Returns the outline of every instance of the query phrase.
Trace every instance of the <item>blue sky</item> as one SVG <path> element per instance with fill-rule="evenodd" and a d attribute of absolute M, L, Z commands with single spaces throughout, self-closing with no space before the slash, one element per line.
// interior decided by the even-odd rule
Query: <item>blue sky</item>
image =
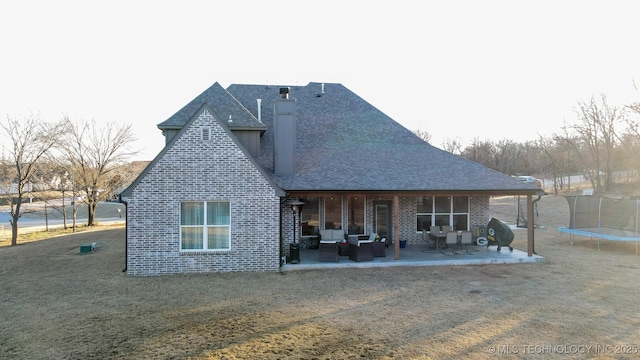
<path fill-rule="evenodd" d="M 278 2 L 256 1 L 101 1 L 4 1 L 0 6 L 0 116 L 20 117 L 30 112 L 39 113 L 44 120 L 53 121 L 67 114 L 72 118 L 131 124 L 139 140 L 132 147 L 141 150 L 137 160 L 151 160 L 163 147 L 164 139 L 156 126 L 216 81 L 225 87 L 233 83 L 305 85 L 309 82 L 341 83 L 407 128 L 431 133 L 433 145 L 440 145 L 444 139 L 457 138 L 466 144 L 475 138 L 523 141 L 558 132 L 563 121 L 574 121 L 577 102 L 604 93 L 614 105 L 640 101 L 640 92 L 634 88 L 634 82 L 640 86 L 640 49 L 637 45 L 640 32 L 636 5 L 631 1 L 368 1 Z"/>

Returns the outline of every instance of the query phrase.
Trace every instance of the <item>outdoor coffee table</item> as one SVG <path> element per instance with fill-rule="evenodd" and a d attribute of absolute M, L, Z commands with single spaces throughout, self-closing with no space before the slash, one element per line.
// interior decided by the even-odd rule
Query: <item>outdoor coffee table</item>
<path fill-rule="evenodd" d="M 348 256 L 349 254 L 349 243 L 345 242 L 342 242 L 338 243 L 338 250 L 339 256 Z"/>

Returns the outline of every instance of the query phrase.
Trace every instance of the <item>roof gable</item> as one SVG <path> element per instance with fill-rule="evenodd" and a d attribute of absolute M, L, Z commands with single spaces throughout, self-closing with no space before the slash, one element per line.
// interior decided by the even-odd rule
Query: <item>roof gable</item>
<path fill-rule="evenodd" d="M 209 104 L 219 120 L 232 120 L 229 124 L 230 129 L 247 129 L 266 130 L 266 126 L 257 120 L 258 119 L 230 94 L 217 82 L 216 82 L 173 115 L 162 123 L 158 124 L 158 128 L 163 129 L 181 129 L 199 108 L 205 103 Z"/>
<path fill-rule="evenodd" d="M 169 162 L 176 167 L 175 171 L 180 171 L 180 166 L 184 163 L 194 163 L 193 158 L 201 158 L 203 163 L 207 161 L 209 157 L 202 155 L 214 150 L 207 150 L 197 151 L 191 147 L 198 141 L 188 140 L 191 148 L 185 147 L 183 138 L 187 132 L 191 131 L 194 123 L 202 115 L 206 116 L 211 115 L 216 120 L 212 125 L 218 125 L 226 134 L 231 141 L 239 150 L 243 152 L 244 156 L 262 176 L 274 189 L 276 196 L 284 196 L 284 191 L 275 183 L 271 177 L 255 160 L 244 147 L 225 123 L 227 121 L 221 121 L 215 114 L 211 106 L 205 102 L 194 113 L 182 127 L 179 131 L 153 160 L 134 181 L 131 185 L 121 192 L 120 196 L 125 198 L 130 196 L 138 185 L 158 164 L 163 158 L 167 157 L 169 152 L 174 151 Z M 184 148 L 175 152 L 178 143 Z M 214 132 L 217 129 L 209 129 Z"/>

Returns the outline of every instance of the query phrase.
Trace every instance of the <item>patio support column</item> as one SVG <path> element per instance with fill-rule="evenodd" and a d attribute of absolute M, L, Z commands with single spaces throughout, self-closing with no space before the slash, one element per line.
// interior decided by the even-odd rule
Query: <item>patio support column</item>
<path fill-rule="evenodd" d="M 527 198 L 527 248 L 528 256 L 532 256 L 534 252 L 534 229 L 535 225 L 534 220 L 534 211 L 533 206 L 532 195 L 528 193 Z"/>
<path fill-rule="evenodd" d="M 400 246 L 399 248 L 400 241 L 399 237 L 400 232 L 399 230 L 400 226 L 399 215 L 399 197 L 394 195 L 393 210 L 393 228 L 394 250 L 394 260 L 400 260 Z"/>

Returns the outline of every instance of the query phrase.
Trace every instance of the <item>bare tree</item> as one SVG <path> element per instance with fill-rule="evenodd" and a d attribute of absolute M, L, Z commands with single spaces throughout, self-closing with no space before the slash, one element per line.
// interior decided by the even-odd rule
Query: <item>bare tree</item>
<path fill-rule="evenodd" d="M 84 200 L 87 204 L 88 210 L 88 226 L 95 226 L 95 214 L 98 203 L 109 198 L 113 191 L 121 186 L 121 176 L 117 174 L 117 169 L 137 152 L 130 150 L 130 145 L 135 139 L 131 125 L 116 126 L 112 123 L 107 123 L 102 126 L 98 126 L 95 121 L 75 123 L 71 122 L 68 117 L 65 117 L 67 132 L 61 147 L 71 172 L 71 177 L 77 186 L 84 194 Z"/>
<path fill-rule="evenodd" d="M 425 131 L 422 131 L 418 129 L 418 130 L 413 131 L 413 133 L 426 142 L 429 143 L 429 140 L 430 142 L 432 135 Z"/>
<path fill-rule="evenodd" d="M 71 193 L 71 203 L 73 207 L 73 230 L 75 233 L 76 227 L 76 223 L 77 207 L 74 202 L 75 196 L 75 188 L 73 180 L 70 174 L 70 166 L 64 161 L 64 157 L 63 157 L 53 149 L 48 155 L 50 167 L 48 177 L 50 180 L 52 190 L 59 191 L 61 194 L 60 204 L 58 206 L 57 198 L 56 200 L 51 208 L 61 214 L 63 221 L 63 229 L 67 229 L 67 198 Z"/>
<path fill-rule="evenodd" d="M 512 174 L 516 173 L 517 164 L 517 160 L 519 156 L 519 151 L 517 143 L 508 139 L 502 139 L 495 143 L 491 148 L 491 154 L 495 165 L 494 169 L 495 169 L 505 174 Z"/>
<path fill-rule="evenodd" d="M 10 222 L 12 231 L 11 246 L 17 245 L 18 233 L 18 221 L 22 214 L 22 204 L 26 191 L 31 191 L 28 187 L 37 172 L 39 164 L 43 157 L 57 142 L 61 132 L 62 123 L 51 124 L 41 121 L 38 115 L 31 114 L 23 119 L 18 119 L 7 116 L 7 120 L 0 125 L 9 136 L 12 147 L 8 149 L 13 174 L 12 179 L 15 184 L 15 198 L 12 193 L 9 197 L 10 209 Z"/>
<path fill-rule="evenodd" d="M 521 173 L 531 175 L 544 175 L 543 158 L 543 154 L 536 141 L 532 140 L 533 141 L 526 141 L 518 145 L 519 149 L 519 156 L 516 160 L 516 173 Z"/>
<path fill-rule="evenodd" d="M 640 120 L 638 119 L 640 116 L 640 101 L 625 106 L 631 115 L 635 115 L 635 117 L 630 117 L 625 119 L 627 127 L 625 133 L 622 134 L 621 139 L 622 148 L 624 152 L 623 157 L 623 161 L 626 162 L 625 166 L 629 169 L 633 169 L 636 174 L 637 181 L 640 181 L 640 157 L 637 156 L 640 151 Z"/>
<path fill-rule="evenodd" d="M 565 156 L 563 151 L 560 151 L 560 145 L 561 141 L 557 137 L 551 138 L 540 135 L 537 141 L 537 145 L 544 155 L 547 161 L 546 163 L 548 171 L 553 183 L 554 192 L 557 196 L 559 190 L 563 185 L 562 178 L 563 160 Z"/>
<path fill-rule="evenodd" d="M 471 144 L 466 146 L 461 155 L 466 158 L 475 162 L 491 168 L 495 169 L 492 157 L 494 144 L 488 140 L 482 141 L 477 137 L 473 139 Z"/>
<path fill-rule="evenodd" d="M 574 147 L 577 142 L 566 132 L 563 134 L 555 134 L 551 137 L 543 137 L 541 134 L 537 141 L 538 147 L 546 159 L 545 166 L 546 172 L 553 183 L 553 192 L 558 195 L 559 190 L 571 190 L 571 172 L 576 169 L 576 164 L 580 162 L 573 153 Z"/>
<path fill-rule="evenodd" d="M 460 155 L 462 152 L 462 141 L 460 138 L 456 137 L 457 138 L 448 138 L 443 141 L 442 145 L 442 149 L 453 154 Z"/>
<path fill-rule="evenodd" d="M 635 182 L 640 184 L 640 157 L 637 155 L 640 154 L 640 138 L 637 128 L 630 128 L 621 135 L 620 145 L 616 150 L 615 159 L 619 169 L 624 169 L 627 173 L 627 182 Z M 631 172 L 635 175 L 633 177 L 629 176 L 629 172 Z"/>
<path fill-rule="evenodd" d="M 601 176 L 602 171 L 604 168 L 605 182 L 605 189 L 610 190 L 612 178 L 612 154 L 618 138 L 616 131 L 616 127 L 621 123 L 624 118 L 623 113 L 619 108 L 609 105 L 604 94 L 598 99 L 593 96 L 587 101 L 580 102 L 577 109 L 578 123 L 573 126 L 573 128 L 585 143 L 592 156 L 593 161 L 593 165 L 590 169 L 595 177 L 594 186 L 597 192 L 602 189 Z"/>
<path fill-rule="evenodd" d="M 626 109 L 630 111 L 631 113 L 636 115 L 636 118 L 630 118 L 626 119 L 627 125 L 627 129 L 628 133 L 637 137 L 640 137 L 640 120 L 638 120 L 638 116 L 640 116 L 640 101 L 638 101 L 633 103 L 626 105 Z"/>

